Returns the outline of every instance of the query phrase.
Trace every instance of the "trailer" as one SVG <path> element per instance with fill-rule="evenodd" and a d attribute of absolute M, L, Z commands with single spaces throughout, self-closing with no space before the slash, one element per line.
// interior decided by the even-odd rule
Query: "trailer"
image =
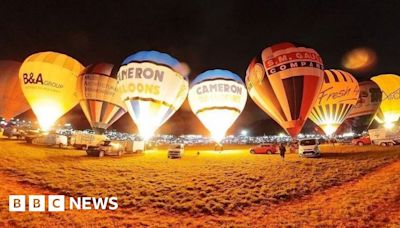
<path fill-rule="evenodd" d="M 144 151 L 145 149 L 145 143 L 144 141 L 124 140 L 115 140 L 114 143 L 117 143 L 121 145 L 124 149 L 126 153 L 139 153 Z"/>
<path fill-rule="evenodd" d="M 104 141 L 107 140 L 107 136 L 103 135 L 95 134 L 91 134 L 79 132 L 76 132 L 76 133 L 72 135 L 70 141 L 70 145 L 78 149 L 86 150 L 89 146 L 95 146 Z"/>
<path fill-rule="evenodd" d="M 51 146 L 58 146 L 59 148 L 66 147 L 68 144 L 68 140 L 67 136 L 54 133 L 48 133 L 50 134 L 45 134 L 38 137 L 32 139 L 32 144 L 42 145 Z"/>
<path fill-rule="evenodd" d="M 395 127 L 391 129 L 382 128 L 374 129 L 372 129 L 368 131 L 370 139 L 372 143 L 373 144 L 383 146 L 391 146 L 396 145 L 400 143 L 400 127 Z"/>

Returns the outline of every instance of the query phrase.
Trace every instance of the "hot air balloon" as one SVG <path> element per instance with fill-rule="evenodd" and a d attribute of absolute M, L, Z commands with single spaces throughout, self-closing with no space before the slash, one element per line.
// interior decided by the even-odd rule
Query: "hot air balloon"
<path fill-rule="evenodd" d="M 361 48 L 356 48 L 350 51 L 345 54 L 342 60 L 342 65 L 347 69 L 354 71 L 361 72 L 366 71 L 370 69 L 375 65 L 377 58 L 375 53 L 372 49 L 364 47 L 359 47 Z"/>
<path fill-rule="evenodd" d="M 400 78 L 398 75 L 390 74 L 382 74 L 384 75 L 379 75 L 371 78 L 371 80 L 378 84 L 378 85 L 382 91 L 382 101 L 380 107 L 382 113 L 381 120 L 386 128 L 390 128 L 394 126 L 397 121 L 399 121 L 400 115 Z"/>
<path fill-rule="evenodd" d="M 92 128 L 98 133 L 102 133 L 117 120 L 126 113 L 125 103 L 121 100 L 121 96 L 117 88 L 117 80 L 116 75 L 113 74 L 113 65 L 106 63 L 98 63 L 86 67 L 78 77 L 77 86 L 77 95 L 82 109 Z"/>
<path fill-rule="evenodd" d="M 377 112 L 381 102 L 382 93 L 380 89 L 377 84 L 370 80 L 368 81 L 360 82 L 359 87 L 360 91 L 358 100 L 356 104 L 355 104 L 346 118 L 345 122 L 351 126 L 354 131 L 360 133 L 368 128 L 372 122 L 374 117 Z"/>
<path fill-rule="evenodd" d="M 332 135 L 345 119 L 350 112 L 352 108 L 357 102 L 359 95 L 359 86 L 357 80 L 350 74 L 344 71 L 338 70 L 325 70 L 324 81 L 323 85 L 318 97 L 317 101 L 314 106 L 310 115 L 310 119 L 321 128 L 328 136 Z"/>
<path fill-rule="evenodd" d="M 29 105 L 22 92 L 21 87 L 19 81 L 18 73 L 21 65 L 21 63 L 14 61 L 2 60 L 4 61 L 0 61 L 0 92 L 1 90 L 0 99 L 0 116 L 8 120 L 28 110 L 29 109 Z"/>
<path fill-rule="evenodd" d="M 138 128 L 140 134 L 145 140 L 150 138 L 158 128 L 174 114 L 180 107 L 186 98 L 188 91 L 187 67 L 183 67 L 179 61 L 167 54 L 156 51 L 141 51 L 126 58 L 123 62 L 118 73 L 118 89 L 121 94 L 121 98 L 125 103 L 129 113 Z"/>
<path fill-rule="evenodd" d="M 213 138 L 216 142 L 220 142 L 224 137 L 226 132 L 238 117 L 244 108 L 247 98 L 247 93 L 246 88 L 242 80 L 238 75 L 226 70 L 215 69 L 207 71 L 199 75 L 192 81 L 189 92 L 188 98 L 191 109 L 204 125 L 211 133 Z"/>
<path fill-rule="evenodd" d="M 250 96 L 257 105 L 281 126 L 287 133 L 293 137 L 297 136 L 301 130 L 315 102 L 321 88 L 323 81 L 323 65 L 321 57 L 315 50 L 290 43 L 280 43 L 267 48 L 262 51 L 261 57 L 261 63 L 256 57 L 252 60 L 247 70 L 246 81 L 247 88 Z"/>
<path fill-rule="evenodd" d="M 26 98 L 38 120 L 40 127 L 45 131 L 50 129 L 57 119 L 75 106 L 78 102 L 76 95 L 76 91 L 77 77 L 84 67 L 76 60 L 64 54 L 53 52 L 42 52 L 33 54 L 24 60 L 19 72 L 19 77 L 22 90 Z"/>

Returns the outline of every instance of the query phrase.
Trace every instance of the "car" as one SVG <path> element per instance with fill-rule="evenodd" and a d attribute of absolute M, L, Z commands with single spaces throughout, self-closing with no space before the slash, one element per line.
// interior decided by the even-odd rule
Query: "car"
<path fill-rule="evenodd" d="M 181 158 L 184 152 L 184 144 L 177 144 L 170 146 L 168 150 L 168 158 L 170 159 Z"/>
<path fill-rule="evenodd" d="M 365 145 L 371 145 L 371 140 L 369 136 L 360 136 L 362 137 L 358 137 L 352 138 L 354 139 L 350 142 L 354 145 L 362 146 Z"/>
<path fill-rule="evenodd" d="M 259 145 L 250 149 L 250 153 L 253 154 L 274 154 L 278 152 L 277 145 L 271 144 L 262 144 L 260 145 Z"/>
<path fill-rule="evenodd" d="M 299 155 L 302 157 L 308 157 L 312 158 L 319 157 L 321 156 L 320 151 L 319 144 L 319 140 L 315 138 L 313 139 L 305 139 L 299 140 Z"/>
<path fill-rule="evenodd" d="M 98 145 L 94 146 L 88 146 L 86 152 L 88 156 L 93 156 L 102 157 L 106 155 L 109 156 L 120 156 L 125 152 L 123 146 L 117 142 L 112 141 L 108 140 L 104 140 L 103 142 Z"/>

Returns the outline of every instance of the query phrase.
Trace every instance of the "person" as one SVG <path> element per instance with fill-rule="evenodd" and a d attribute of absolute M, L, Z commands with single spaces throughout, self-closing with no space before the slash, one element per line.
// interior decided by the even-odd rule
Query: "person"
<path fill-rule="evenodd" d="M 284 161 L 286 149 L 283 143 L 281 143 L 279 147 L 279 150 L 282 161 Z"/>

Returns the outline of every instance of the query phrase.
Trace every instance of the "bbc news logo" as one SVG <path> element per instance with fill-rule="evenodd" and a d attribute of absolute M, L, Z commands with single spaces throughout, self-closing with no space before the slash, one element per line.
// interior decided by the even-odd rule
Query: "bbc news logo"
<path fill-rule="evenodd" d="M 42 212 L 46 211 L 46 209 L 50 212 L 61 212 L 67 210 L 115 210 L 118 208 L 117 197 L 107 197 L 103 198 L 89 197 L 70 197 L 67 203 L 65 195 L 48 195 L 46 200 L 46 195 L 30 195 L 26 197 L 25 195 L 9 195 L 9 212 L 23 212 L 27 209 L 31 212 Z"/>

